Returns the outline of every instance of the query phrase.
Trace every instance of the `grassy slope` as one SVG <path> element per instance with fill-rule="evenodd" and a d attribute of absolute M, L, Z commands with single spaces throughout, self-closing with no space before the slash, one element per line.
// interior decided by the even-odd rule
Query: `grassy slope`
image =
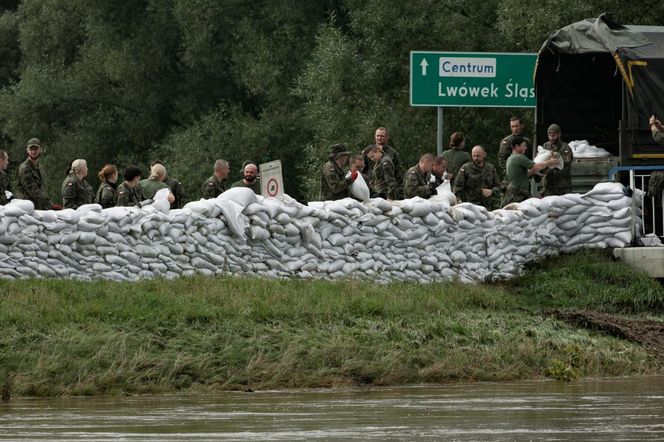
<path fill-rule="evenodd" d="M 410 383 L 433 383 L 460 380 L 505 380 L 566 375 L 599 376 L 652 373 L 662 369 L 640 346 L 622 340 L 574 328 L 540 313 L 547 308 L 584 308 L 624 314 L 659 315 L 664 309 L 664 289 L 656 282 L 612 260 L 603 252 L 590 252 L 551 259 L 534 265 L 524 276 L 503 285 L 418 284 L 404 283 L 381 285 L 351 281 L 340 282 L 193 277 L 172 281 L 154 280 L 131 284 L 105 282 L 87 283 L 52 280 L 0 282 L 0 379 L 11 373 L 13 395 L 107 394 L 161 392 L 192 388 L 245 388 L 324 387 L 357 384 L 391 385 Z"/>

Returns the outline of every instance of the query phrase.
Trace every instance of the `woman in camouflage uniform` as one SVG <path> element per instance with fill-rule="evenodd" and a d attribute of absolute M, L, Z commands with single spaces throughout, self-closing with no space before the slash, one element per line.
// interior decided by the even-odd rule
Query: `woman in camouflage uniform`
<path fill-rule="evenodd" d="M 88 173 L 87 162 L 83 159 L 77 159 L 72 162 L 68 175 L 63 182 L 62 187 L 63 207 L 75 209 L 85 204 L 89 204 L 93 202 L 94 192 L 90 184 L 85 179 Z"/>

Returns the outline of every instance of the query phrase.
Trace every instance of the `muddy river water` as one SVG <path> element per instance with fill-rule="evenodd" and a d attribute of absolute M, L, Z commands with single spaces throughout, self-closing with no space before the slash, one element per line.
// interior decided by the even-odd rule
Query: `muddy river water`
<path fill-rule="evenodd" d="M 407 440 L 511 441 L 544 440 L 606 441 L 627 440 L 664 440 L 664 377 L 644 377 L 577 381 L 569 383 L 546 381 L 492 384 L 486 383 L 380 389 L 310 390 L 240 393 L 228 392 L 195 396 L 123 397 L 35 399 L 14 398 L 10 402 L 0 403 L 0 440 L 93 440 L 97 441 L 140 440 L 152 441 L 283 440 Z"/>

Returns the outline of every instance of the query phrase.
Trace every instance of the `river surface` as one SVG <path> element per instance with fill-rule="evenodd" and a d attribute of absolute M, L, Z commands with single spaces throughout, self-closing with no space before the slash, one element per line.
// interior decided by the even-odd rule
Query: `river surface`
<path fill-rule="evenodd" d="M 19 398 L 0 404 L 0 440 L 93 440 L 97 441 L 140 440 L 152 441 L 303 440 L 426 440 L 490 441 L 569 440 L 579 441 L 664 440 L 664 377 L 645 377 L 593 380 L 566 383 L 549 381 L 510 383 L 485 383 L 381 389 L 272 391 L 248 393 L 225 393 L 185 396 L 27 399 Z"/>

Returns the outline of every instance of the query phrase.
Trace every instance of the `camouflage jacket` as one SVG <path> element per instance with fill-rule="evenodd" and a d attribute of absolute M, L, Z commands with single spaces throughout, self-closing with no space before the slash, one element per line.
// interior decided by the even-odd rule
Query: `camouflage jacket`
<path fill-rule="evenodd" d="M 178 209 L 183 207 L 188 201 L 185 194 L 184 189 L 180 181 L 174 178 L 167 176 L 164 182 L 167 184 L 171 192 L 175 198 L 174 202 L 170 206 L 171 209 Z"/>
<path fill-rule="evenodd" d="M 213 175 L 205 181 L 201 187 L 202 197 L 206 199 L 215 198 L 227 190 L 226 184 L 226 180 L 221 180 L 214 175 Z"/>
<path fill-rule="evenodd" d="M 543 148 L 560 154 L 564 162 L 564 166 L 562 170 L 555 168 L 549 168 L 542 181 L 544 187 L 543 192 L 543 196 L 558 195 L 563 195 L 572 191 L 571 172 L 571 166 L 573 158 L 573 152 L 567 143 L 560 141 L 554 145 L 547 141 L 543 146 Z"/>
<path fill-rule="evenodd" d="M 42 210 L 50 210 L 53 205 L 45 191 L 44 176 L 39 164 L 35 165 L 28 158 L 19 166 L 18 173 L 18 192 L 20 198 L 30 200 L 35 204 L 35 209 Z"/>
<path fill-rule="evenodd" d="M 68 208 L 75 209 L 85 204 L 92 204 L 94 197 L 94 192 L 90 184 L 84 179 L 77 178 L 74 174 L 69 174 L 63 182 L 61 190 L 63 201 L 63 207 Z"/>
<path fill-rule="evenodd" d="M 143 191 L 140 185 L 136 185 L 136 186 L 132 188 L 126 185 L 126 183 L 122 183 L 117 187 L 116 194 L 116 206 L 139 206 L 142 201 L 146 199 L 144 196 Z"/>
<path fill-rule="evenodd" d="M 660 144 L 664 144 L 664 133 L 660 130 L 658 129 L 656 129 L 652 131 L 652 134 L 654 141 Z"/>
<path fill-rule="evenodd" d="M 489 210 L 492 210 L 492 197 L 500 196 L 500 182 L 495 167 L 489 163 L 479 166 L 472 161 L 463 165 L 460 169 L 454 184 L 453 192 L 461 201 L 483 206 Z M 482 193 L 482 188 L 487 189 L 491 189 L 492 193 L 489 197 L 484 197 Z"/>
<path fill-rule="evenodd" d="M 8 174 L 4 171 L 0 171 L 0 205 L 4 205 L 8 203 L 8 199 L 6 195 L 6 191 L 13 192 L 11 185 Z"/>
<path fill-rule="evenodd" d="M 390 159 L 394 167 L 394 175 L 397 182 L 397 189 L 396 194 L 398 199 L 402 199 L 403 173 L 403 169 L 400 160 L 400 156 L 396 149 L 388 144 L 383 149 L 383 154 L 382 158 L 386 158 Z M 376 145 L 374 143 L 363 150 L 362 154 L 365 164 L 365 173 L 368 173 L 369 183 L 372 179 L 372 174 L 375 169 L 375 164 L 368 156 L 368 151 Z"/>
<path fill-rule="evenodd" d="M 320 192 L 320 200 L 322 201 L 342 199 L 349 196 L 348 190 L 351 183 L 350 178 L 346 179 L 342 170 L 334 160 L 329 160 L 321 169 Z"/>
<path fill-rule="evenodd" d="M 395 173 L 395 167 L 392 160 L 389 158 L 384 156 L 376 163 L 374 163 L 374 168 L 371 178 L 370 186 L 375 196 L 387 199 L 398 199 L 398 184 Z"/>
<path fill-rule="evenodd" d="M 421 171 L 417 165 L 410 168 L 406 173 L 404 177 L 404 198 L 412 198 L 418 196 L 427 199 L 433 194 L 430 184 L 430 175 Z"/>
<path fill-rule="evenodd" d="M 111 183 L 106 182 L 102 182 L 97 191 L 95 198 L 95 203 L 100 204 L 104 208 L 115 207 L 116 191 L 116 185 Z"/>

